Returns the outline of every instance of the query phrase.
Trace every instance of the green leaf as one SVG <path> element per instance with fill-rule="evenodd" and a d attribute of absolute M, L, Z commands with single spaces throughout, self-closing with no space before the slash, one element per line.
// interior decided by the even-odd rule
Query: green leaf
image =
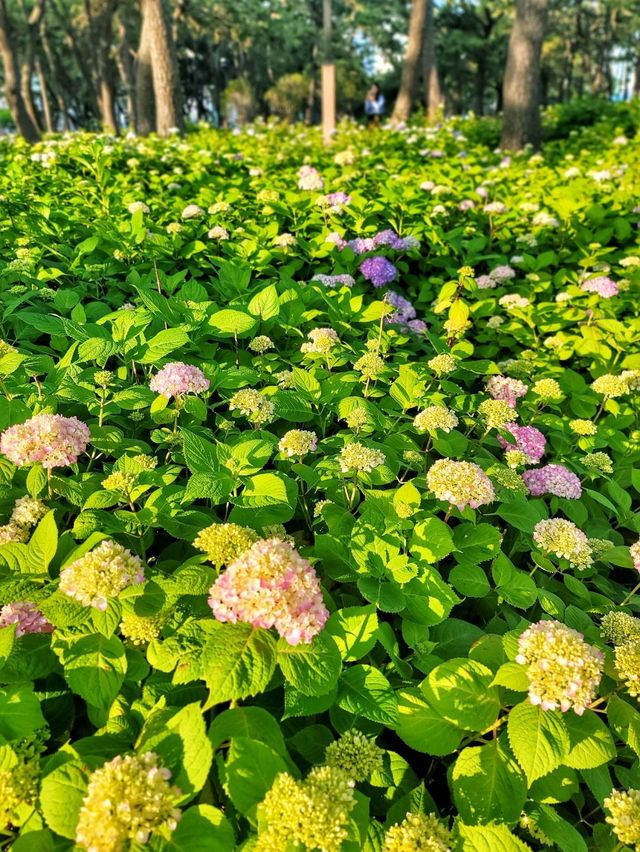
<path fill-rule="evenodd" d="M 273 674 L 276 663 L 276 640 L 267 630 L 254 628 L 250 625 L 239 623 L 237 624 L 221 624 L 202 650 L 201 661 L 202 676 L 210 690 L 207 706 L 231 700 L 235 700 L 258 694 L 266 688 Z"/>
<path fill-rule="evenodd" d="M 539 521 L 547 518 L 548 514 L 544 502 L 539 499 L 528 499 L 520 497 L 498 507 L 496 514 L 513 527 L 526 533 L 532 533 L 535 526 Z"/>
<path fill-rule="evenodd" d="M 181 328 L 169 328 L 159 332 L 148 341 L 144 347 L 142 356 L 138 360 L 144 364 L 154 364 L 165 357 L 172 352 L 183 347 L 189 343 L 189 337 L 185 330 Z"/>
<path fill-rule="evenodd" d="M 209 737 L 215 750 L 219 749 L 222 744 L 229 741 L 235 737 L 241 737 L 261 741 L 283 756 L 287 753 L 283 735 L 275 718 L 265 710 L 259 707 L 251 706 L 233 708 L 222 712 L 214 718 L 209 731 Z"/>
<path fill-rule="evenodd" d="M 193 474 L 200 473 L 212 475 L 218 470 L 220 466 L 215 445 L 196 434 L 188 430 L 183 429 L 181 432 L 183 440 L 183 449 L 187 465 L 189 469 Z"/>
<path fill-rule="evenodd" d="M 280 308 L 278 293 L 274 284 L 268 286 L 255 295 L 250 301 L 247 308 L 251 315 L 258 316 L 264 321 L 272 318 L 278 316 Z"/>
<path fill-rule="evenodd" d="M 483 569 L 477 565 L 465 564 L 456 565 L 449 574 L 449 581 L 460 594 L 470 597 L 482 598 L 490 592 L 490 584 Z"/>
<path fill-rule="evenodd" d="M 457 823 L 457 829 L 458 835 L 461 839 L 460 852 L 531 852 L 531 848 L 510 832 L 506 825 L 467 826 L 462 823 Z"/>
<path fill-rule="evenodd" d="M 273 784 L 277 775 L 288 770 L 288 765 L 280 755 L 263 742 L 243 737 L 234 737 L 231 741 L 225 766 L 225 787 L 235 807 L 246 816 L 252 814 L 257 806 L 263 799 Z"/>
<path fill-rule="evenodd" d="M 505 687 L 514 691 L 528 691 L 529 683 L 526 667 L 515 662 L 506 662 L 500 666 L 491 684 Z"/>
<path fill-rule="evenodd" d="M 45 719 L 42 713 L 40 705 L 31 685 L 15 685 L 0 689 L 0 735 L 8 740 L 27 738 L 45 725 Z"/>
<path fill-rule="evenodd" d="M 58 534 L 54 512 L 50 511 L 40 521 L 29 542 L 27 549 L 27 563 L 33 573 L 46 573 L 49 565 L 55 555 L 58 544 Z"/>
<path fill-rule="evenodd" d="M 397 698 L 387 678 L 374 667 L 367 665 L 356 665 L 348 668 L 342 675 L 339 682 L 337 706 L 348 712 L 382 724 L 394 727 L 398 718 L 398 703 Z"/>
<path fill-rule="evenodd" d="M 325 627 L 324 632 L 333 638 L 344 661 L 348 662 L 358 660 L 370 651 L 375 645 L 377 640 L 378 620 L 374 605 L 363 607 L 349 607 L 338 610 L 331 615 Z"/>
<path fill-rule="evenodd" d="M 617 696 L 613 695 L 609 700 L 607 706 L 607 716 L 612 729 L 620 739 L 631 747 L 638 757 L 640 757 L 640 713 L 628 703 Z"/>
<path fill-rule="evenodd" d="M 498 740 L 494 740 L 487 745 L 467 748 L 461 752 L 453 767 L 451 778 L 454 800 L 461 818 L 467 824 L 485 823 L 494 821 L 514 824 L 518 820 L 527 797 L 527 785 L 526 780 L 517 764 Z"/>
<path fill-rule="evenodd" d="M 473 731 L 480 731 L 491 725 L 497 718 L 500 708 L 498 689 L 490 686 L 494 676 L 489 668 L 476 661 L 460 658 L 446 661 L 433 669 L 421 686 L 426 699 L 447 721 L 464 730 Z"/>
<path fill-rule="evenodd" d="M 249 478 L 244 487 L 240 496 L 235 499 L 235 507 L 229 520 L 235 522 L 258 527 L 276 523 L 284 523 L 291 519 L 294 515 L 297 502 L 298 486 L 296 481 L 286 475 L 272 472 L 266 472 L 257 474 Z"/>
<path fill-rule="evenodd" d="M 287 681 L 303 694 L 312 696 L 321 695 L 329 691 L 337 682 L 342 669 L 342 661 L 340 653 L 334 640 L 323 632 L 314 637 L 312 643 L 292 645 L 281 638 L 277 644 L 277 660 Z"/>
<path fill-rule="evenodd" d="M 163 849 L 167 852 L 227 852 L 237 846 L 232 826 L 219 809 L 207 804 L 200 804 L 187 809 L 182 815 L 177 827 L 168 841 L 164 842 Z"/>
<path fill-rule="evenodd" d="M 543 804 L 538 804 L 528 810 L 528 815 L 536 826 L 541 830 L 543 834 L 556 844 L 563 852 L 587 852 L 588 847 L 584 839 L 574 826 L 561 817 L 551 806 Z"/>
<path fill-rule="evenodd" d="M 581 770 L 595 768 L 614 759 L 616 755 L 615 743 L 607 727 L 595 712 L 587 709 L 581 717 L 573 713 L 565 714 L 564 719 L 569 735 L 569 750 L 563 761 L 566 766 Z"/>
<path fill-rule="evenodd" d="M 71 840 L 75 839 L 76 830 L 79 814 L 87 788 L 87 777 L 80 764 L 72 762 L 67 762 L 45 775 L 42 781 L 39 799 L 43 815 L 47 824 L 55 833 Z"/>
<path fill-rule="evenodd" d="M 509 714 L 507 730 L 510 744 L 515 757 L 527 776 L 529 784 L 551 772 L 563 762 L 569 750 L 569 736 L 563 717 L 559 711 L 544 711 L 527 700 L 512 708 Z"/>
<path fill-rule="evenodd" d="M 127 669 L 126 655 L 123 643 L 115 636 L 108 637 L 95 633 L 70 641 L 60 654 L 66 680 L 72 690 L 89 704 L 104 711 L 108 710 L 121 688 Z M 54 644 L 54 650 L 59 651 Z"/>
<path fill-rule="evenodd" d="M 249 314 L 242 311 L 231 309 L 223 309 L 213 314 L 208 320 L 208 324 L 222 336 L 233 336 L 239 338 L 243 338 L 252 334 L 256 329 L 258 324 L 256 319 Z"/>
<path fill-rule="evenodd" d="M 191 703 L 176 711 L 175 708 L 165 708 L 154 711 L 147 719 L 136 744 L 138 751 L 152 751 L 158 755 L 162 764 L 172 771 L 172 781 L 184 794 L 181 802 L 188 801 L 203 787 L 207 779 L 212 760 L 213 750 L 207 735 L 202 710 L 199 703 Z"/>
<path fill-rule="evenodd" d="M 411 553 L 429 563 L 434 563 L 447 556 L 455 550 L 455 546 L 451 532 L 448 526 L 437 518 L 431 517 L 414 525 L 409 548 Z"/>

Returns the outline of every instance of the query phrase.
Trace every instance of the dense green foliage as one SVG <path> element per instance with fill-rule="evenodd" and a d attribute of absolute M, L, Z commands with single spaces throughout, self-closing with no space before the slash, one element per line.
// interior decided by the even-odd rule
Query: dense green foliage
<path fill-rule="evenodd" d="M 618 617 L 603 635 L 600 622 L 609 611 L 640 615 L 632 547 L 639 537 L 639 316 L 638 183 L 640 144 L 609 123 L 580 130 L 535 156 L 527 152 L 509 159 L 464 137 L 471 124 L 372 132 L 345 124 L 328 150 L 314 130 L 257 124 L 236 135 L 206 131 L 171 140 L 69 136 L 28 148 L 17 141 L 0 146 L 0 428 L 7 453 L 0 456 L 0 605 L 0 711 L 0 825 L 16 851 L 70 849 L 94 826 L 110 829 L 107 800 L 120 801 L 110 775 L 95 774 L 118 755 L 154 753 L 171 775 L 182 816 L 174 830 L 170 807 L 152 826 L 150 849 L 191 851 L 241 848 L 302 849 L 291 822 L 312 823 L 328 850 L 456 849 L 483 852 L 549 848 L 572 852 L 618 849 L 605 803 L 613 789 L 640 789 L 637 624 Z M 290 643 L 273 629 L 216 620 L 208 603 L 209 588 L 229 571 L 229 557 L 193 546 L 202 530 L 221 523 L 239 524 L 253 538 L 285 538 L 315 569 L 330 618 L 311 642 Z M 75 463 L 53 468 L 11 462 L 6 429 L 44 413 L 75 417 L 90 428 L 88 447 Z M 525 661 L 521 633 L 544 618 L 581 632 L 591 651 L 569 632 L 566 647 L 582 649 L 574 685 L 563 683 L 563 661 L 545 665 L 560 698 L 587 692 L 583 713 L 535 704 L 535 655 Z M 139 557 L 146 576 L 94 606 L 73 598 L 59 575 L 110 540 Z M 370 238 L 387 228 L 420 241 L 398 252 L 381 241 L 363 257 L 386 256 L 398 270 L 390 289 L 410 300 L 426 328 L 397 323 L 387 297 L 358 271 L 363 258 L 326 237 Z M 326 747 L 355 729 L 377 743 L 350 744 L 344 810 L 321 784 Z M 202 369 L 210 387 L 169 399 L 148 386 L 163 366 L 176 360 Z M 570 497 L 529 493 L 520 474 L 550 463 L 568 468 Z M 419 823 L 443 845 L 418 847 L 384 832 L 410 814 L 437 812 L 442 821 Z M 536 461 L 513 449 L 513 423 L 537 428 L 547 440 L 543 458 Z M 11 604 L 34 603 L 54 632 L 15 631 Z M 554 518 L 574 523 L 561 557 L 547 546 L 539 522 Z M 316 433 L 316 449 L 287 456 L 282 437 L 295 428 Z M 443 459 L 476 464 L 438 484 L 432 470 Z M 474 510 L 455 494 L 478 483 L 491 495 Z M 507 377 L 514 408 L 490 402 L 497 376 Z M 307 351 L 315 329 L 332 329 L 338 340 L 321 352 Z M 317 168 L 324 189 L 299 189 L 299 168 Z M 616 283 L 611 299 L 580 288 L 596 276 Z M 355 284 L 329 289 L 312 277 L 352 274 Z M 242 413 L 229 402 L 242 389 L 261 393 Z M 335 191 L 351 195 L 337 210 L 317 198 Z M 347 459 L 365 453 L 371 469 L 357 472 Z M 32 518 L 19 518 L 14 506 L 27 495 Z M 638 811 L 623 840 L 640 841 Z M 586 659 L 598 670 L 591 684 L 579 676 Z M 320 828 L 334 806 L 339 832 Z M 128 849 L 105 839 L 79 848 Z M 86 558 L 83 583 L 98 582 Z"/>

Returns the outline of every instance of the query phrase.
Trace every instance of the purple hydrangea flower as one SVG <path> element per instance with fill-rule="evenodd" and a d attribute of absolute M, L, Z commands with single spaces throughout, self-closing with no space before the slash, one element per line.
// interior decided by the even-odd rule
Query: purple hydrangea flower
<path fill-rule="evenodd" d="M 513 422 L 505 425 L 505 430 L 512 434 L 516 441 L 515 445 L 509 442 L 500 436 L 498 436 L 498 440 L 505 450 L 519 450 L 526 455 L 530 463 L 538 464 L 544 453 L 546 444 L 546 439 L 543 433 L 535 427 L 529 426 L 519 426 Z"/>
<path fill-rule="evenodd" d="M 340 286 L 352 287 L 355 282 L 354 278 L 348 274 L 327 275 L 325 274 L 319 273 L 314 275 L 311 280 L 320 283 L 328 289 L 333 289 Z"/>
<path fill-rule="evenodd" d="M 618 285 L 611 279 L 605 276 L 598 276 L 582 283 L 581 290 L 587 292 L 594 292 L 604 298 L 609 298 L 618 295 Z"/>
<path fill-rule="evenodd" d="M 396 311 L 385 318 L 385 323 L 402 324 L 406 324 L 411 320 L 415 319 L 416 315 L 416 311 L 411 302 L 396 292 L 389 290 L 385 297 L 385 301 L 395 307 Z"/>
<path fill-rule="evenodd" d="M 360 270 L 364 277 L 373 284 L 374 287 L 381 287 L 390 283 L 396 279 L 398 273 L 396 267 L 387 258 L 380 256 L 364 259 L 360 266 Z"/>

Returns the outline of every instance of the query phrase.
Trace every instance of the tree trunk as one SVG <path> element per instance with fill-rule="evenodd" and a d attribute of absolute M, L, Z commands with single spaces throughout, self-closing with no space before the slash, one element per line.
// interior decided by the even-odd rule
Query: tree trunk
<path fill-rule="evenodd" d="M 89 27 L 89 33 L 95 61 L 95 70 L 94 75 L 96 96 L 101 119 L 106 130 L 113 133 L 118 133 L 118 126 L 115 108 L 114 71 L 111 55 L 113 21 L 117 0 L 97 0 L 95 9 L 91 0 L 85 0 L 84 5 Z"/>
<path fill-rule="evenodd" d="M 501 147 L 505 149 L 517 150 L 529 144 L 539 147 L 541 139 L 540 96 L 541 83 L 540 78 L 540 57 L 546 22 L 548 0 L 516 0 L 516 15 L 511 33 L 503 87 L 504 112 Z"/>
<path fill-rule="evenodd" d="M 156 128 L 155 119 L 155 102 L 153 86 L 152 61 L 152 51 L 151 32 L 147 19 L 143 18 L 136 62 L 136 114 L 137 118 L 136 129 L 138 134 L 145 135 L 154 132 Z"/>
<path fill-rule="evenodd" d="M 39 57 L 37 57 L 35 65 L 38 78 L 46 131 L 53 134 L 55 128 L 54 127 L 51 108 L 45 74 Z"/>
<path fill-rule="evenodd" d="M 16 43 L 9 18 L 7 13 L 6 0 L 0 0 L 0 56 L 2 60 L 4 71 L 5 93 L 8 104 L 18 131 L 28 142 L 36 142 L 39 138 L 40 134 L 27 109 L 22 95 L 19 62 L 16 47 Z"/>
<path fill-rule="evenodd" d="M 181 129 L 183 125 L 182 114 L 182 96 L 173 40 L 168 19 L 162 0 L 142 0 L 143 32 L 141 36 L 141 50 L 139 54 L 139 68 L 145 64 L 141 61 L 142 43 L 144 39 L 148 40 L 148 46 L 150 57 L 150 65 L 155 103 L 155 114 L 156 128 L 159 135 L 167 135 L 174 128 Z"/>
<path fill-rule="evenodd" d="M 427 0 L 413 0 L 410 19 L 407 49 L 405 55 L 400 85 L 391 120 L 395 123 L 403 122 L 408 119 L 413 102 L 418 73 L 418 69 L 422 48 L 423 36 L 427 7 Z"/>
<path fill-rule="evenodd" d="M 633 87 L 633 97 L 640 97 L 640 51 L 636 57 L 635 66 L 634 84 Z"/>
<path fill-rule="evenodd" d="M 426 0 L 426 5 L 422 52 L 422 66 L 424 100 L 427 111 L 428 120 L 432 122 L 443 107 L 443 97 L 441 89 L 436 59 L 435 42 L 435 33 L 433 13 L 433 0 Z"/>
<path fill-rule="evenodd" d="M 136 81 L 134 55 L 127 37 L 127 31 L 124 22 L 118 18 L 117 22 L 118 42 L 116 56 L 116 63 L 120 77 L 126 93 L 127 103 L 128 123 L 131 128 L 137 128 L 136 101 Z"/>

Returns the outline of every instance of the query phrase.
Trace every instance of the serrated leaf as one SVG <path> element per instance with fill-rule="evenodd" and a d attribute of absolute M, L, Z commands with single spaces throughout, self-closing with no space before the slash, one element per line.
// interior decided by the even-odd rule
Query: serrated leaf
<path fill-rule="evenodd" d="M 538 706 L 534 706 L 527 700 L 510 709 L 507 727 L 510 746 L 518 762 L 524 771 L 530 784 L 557 768 L 564 761 L 569 749 L 569 735 L 562 716 L 559 711 L 544 711 Z"/>
<path fill-rule="evenodd" d="M 277 660 L 287 681 L 303 694 L 311 696 L 326 694 L 337 682 L 342 669 L 342 660 L 337 645 L 331 637 L 321 633 L 316 635 L 311 643 L 290 644 L 283 639 L 277 642 Z"/>
<path fill-rule="evenodd" d="M 460 816 L 465 823 L 471 824 L 495 822 L 515 823 L 519 817 L 527 797 L 527 785 L 525 777 L 517 764 L 497 739 L 483 746 L 466 748 L 460 754 L 453 767 L 451 778 L 454 799 Z"/>
<path fill-rule="evenodd" d="M 461 841 L 460 850 L 464 852 L 531 852 L 531 847 L 512 834 L 506 825 L 490 825 L 482 826 L 478 825 L 468 826 L 460 822 L 457 826 L 457 831 Z"/>
<path fill-rule="evenodd" d="M 382 673 L 372 666 L 366 665 L 356 665 L 348 668 L 341 676 L 338 687 L 338 706 L 355 715 L 393 727 L 396 723 L 398 718 L 398 703 L 397 698 L 388 680 Z"/>
<path fill-rule="evenodd" d="M 202 676 L 210 690 L 207 706 L 231 700 L 235 700 L 258 694 L 266 688 L 274 671 L 276 663 L 276 640 L 267 630 L 254 628 L 246 624 L 237 624 L 221 624 L 203 648 L 201 658 L 201 666 Z"/>

